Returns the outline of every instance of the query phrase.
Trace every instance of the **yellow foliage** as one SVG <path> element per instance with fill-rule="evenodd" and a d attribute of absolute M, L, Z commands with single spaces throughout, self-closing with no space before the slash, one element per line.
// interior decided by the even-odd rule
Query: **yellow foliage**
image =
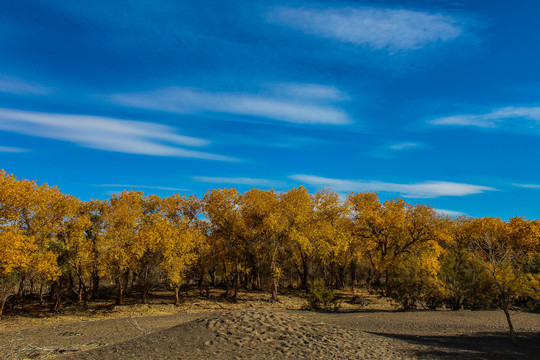
<path fill-rule="evenodd" d="M 407 291 L 414 288 L 415 295 L 403 299 L 409 306 L 418 299 L 454 290 L 455 296 L 464 294 L 462 289 L 451 284 L 445 287 L 440 272 L 445 272 L 448 281 L 457 281 L 467 277 L 467 269 L 457 269 L 474 263 L 470 272 L 480 272 L 482 279 L 490 278 L 502 294 L 509 298 L 519 296 L 538 296 L 540 284 L 536 262 L 540 253 L 540 221 L 516 217 L 506 221 L 496 218 L 473 219 L 464 217 L 457 219 L 440 216 L 431 206 L 409 204 L 400 199 L 381 202 L 376 193 L 366 192 L 342 196 L 332 190 L 320 190 L 311 195 L 303 186 L 280 193 L 270 190 L 253 189 L 241 194 L 236 189 L 220 189 L 209 191 L 202 201 L 193 195 L 187 197 L 177 194 L 164 198 L 135 191 L 126 191 L 112 196 L 109 200 L 85 202 L 60 192 L 58 188 L 18 179 L 0 170 L 0 278 L 11 279 L 29 275 L 44 281 L 56 280 L 61 273 L 75 275 L 83 282 L 98 273 L 118 281 L 117 286 L 126 274 L 133 273 L 140 281 L 152 271 L 161 280 L 166 278 L 177 289 L 187 271 L 196 267 L 201 278 L 211 268 L 228 286 L 231 275 L 235 275 L 237 287 L 241 277 L 252 279 L 264 277 L 271 284 L 272 296 L 276 294 L 279 281 L 287 272 L 297 274 L 305 287 L 310 274 L 330 274 L 329 284 L 338 284 L 332 277 L 344 277 L 345 269 L 351 269 L 350 278 L 354 280 L 358 263 L 366 273 L 366 281 Z M 445 259 L 446 268 L 441 268 L 441 259 Z"/>
<path fill-rule="evenodd" d="M 8 277 L 17 272 L 25 271 L 30 264 L 31 266 L 33 258 L 32 255 L 37 248 L 34 244 L 32 238 L 18 233 L 14 227 L 5 227 L 0 229 L 0 277 Z"/>

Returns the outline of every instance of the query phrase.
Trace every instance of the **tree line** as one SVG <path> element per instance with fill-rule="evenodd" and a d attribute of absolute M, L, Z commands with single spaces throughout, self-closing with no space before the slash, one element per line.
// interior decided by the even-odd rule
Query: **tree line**
<path fill-rule="evenodd" d="M 410 204 L 399 198 L 381 202 L 376 193 L 364 192 L 342 196 L 328 189 L 310 193 L 302 186 L 282 192 L 254 189 L 241 193 L 234 189 L 212 189 L 201 198 L 176 194 L 164 198 L 135 191 L 125 191 L 102 201 L 94 200 L 86 202 L 61 192 L 55 187 L 19 179 L 2 171 L 0 175 L 0 315 L 5 304 L 27 294 L 48 302 L 56 312 L 66 300 L 77 301 L 86 306 L 90 299 L 104 296 L 102 290 L 113 285 L 116 304 L 122 304 L 125 294 L 136 290 L 145 303 L 150 292 L 158 284 L 171 290 L 171 301 L 178 305 L 180 298 L 179 289 L 183 283 L 197 284 L 202 290 L 220 286 L 228 298 L 236 298 L 240 289 L 268 291 L 271 300 L 277 301 L 280 291 L 288 287 L 306 290 L 315 280 L 322 281 L 331 289 L 363 287 L 393 298 L 406 308 L 419 306 L 482 309 L 497 305 L 507 312 L 516 301 L 538 307 L 540 295 L 540 221 L 516 217 L 507 221 L 496 218 L 447 217 L 425 204 Z"/>

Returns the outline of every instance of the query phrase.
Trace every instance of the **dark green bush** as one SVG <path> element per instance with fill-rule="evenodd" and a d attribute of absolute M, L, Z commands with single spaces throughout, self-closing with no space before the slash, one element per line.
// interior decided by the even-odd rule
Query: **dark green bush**
<path fill-rule="evenodd" d="M 306 296 L 308 303 L 304 309 L 311 310 L 338 311 L 341 305 L 338 297 L 332 290 L 328 289 L 322 279 L 317 279 L 312 283 Z"/>

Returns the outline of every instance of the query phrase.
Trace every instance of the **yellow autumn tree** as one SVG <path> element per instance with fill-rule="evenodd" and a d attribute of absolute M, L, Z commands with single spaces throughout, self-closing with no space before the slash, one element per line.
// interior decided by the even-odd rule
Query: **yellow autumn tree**
<path fill-rule="evenodd" d="M 388 280 L 392 264 L 396 257 L 399 253 L 399 249 L 404 237 L 405 211 L 404 213 L 405 203 L 401 200 L 392 200 L 381 203 L 376 193 L 370 192 L 352 194 L 347 198 L 352 211 L 352 234 L 358 239 L 357 241 L 362 244 L 363 258 L 369 265 L 369 274 L 365 277 L 369 287 L 373 283 L 378 284 L 381 280 L 386 286 L 386 292 L 388 296 L 390 291 Z"/>
<path fill-rule="evenodd" d="M 128 246 L 128 260 L 129 268 L 137 279 L 141 287 L 141 303 L 147 303 L 148 294 L 151 288 L 162 279 L 163 275 L 162 265 L 164 258 L 162 247 L 162 240 L 163 236 L 169 236 L 167 224 L 162 215 L 162 199 L 154 194 L 141 199 L 141 212 L 136 232 L 133 237 L 133 243 Z"/>
<path fill-rule="evenodd" d="M 98 249 L 102 266 L 108 277 L 116 282 L 117 293 L 116 300 L 116 304 L 122 304 L 125 290 L 127 286 L 131 270 L 130 266 L 133 262 L 133 257 L 139 250 L 135 248 L 136 238 L 143 216 L 143 201 L 142 192 L 134 191 L 125 191 L 119 194 L 114 194 L 103 211 L 104 232 L 103 239 L 99 245 Z"/>
<path fill-rule="evenodd" d="M 475 227 L 475 219 L 468 217 L 462 216 L 456 219 L 447 218 L 445 226 L 448 230 L 450 237 L 440 243 L 444 250 L 440 258 L 441 267 L 439 273 L 439 278 L 443 287 L 443 292 L 446 299 L 446 304 L 453 310 L 458 310 L 464 307 L 472 309 L 478 309 L 485 308 L 490 306 L 493 292 L 493 286 L 483 267 L 478 262 L 470 252 L 472 237 Z"/>
<path fill-rule="evenodd" d="M 286 240 L 284 245 L 300 279 L 300 285 L 303 290 L 307 291 L 309 282 L 315 248 L 313 240 L 313 232 L 315 216 L 314 215 L 312 198 L 308 191 L 302 186 L 280 194 L 280 203 L 282 215 L 286 221 L 285 232 Z"/>
<path fill-rule="evenodd" d="M 498 304 L 505 314 L 507 321 L 512 342 L 516 343 L 514 329 L 510 314 L 513 303 L 518 296 L 529 295 L 538 297 L 540 293 L 540 279 L 538 274 L 528 272 L 525 266 L 528 257 L 538 253 L 538 239 L 534 224 L 528 224 L 522 219 L 514 218 L 509 223 L 498 218 L 490 218 L 474 219 L 474 227 L 471 232 L 471 244 L 470 251 L 478 262 L 487 272 L 497 292 L 497 299 Z"/>
<path fill-rule="evenodd" d="M 84 203 L 82 211 L 89 221 L 88 227 L 84 231 L 86 239 L 85 248 L 85 252 L 91 253 L 91 259 L 85 258 L 85 265 L 88 260 L 90 275 L 91 297 L 94 299 L 98 297 L 98 292 L 101 278 L 105 272 L 104 267 L 105 263 L 101 259 L 101 254 L 99 249 L 103 248 L 102 243 L 104 236 L 104 228 L 105 224 L 103 215 L 108 203 L 107 201 L 93 200 Z"/>
<path fill-rule="evenodd" d="M 236 189 L 215 189 L 206 193 L 203 200 L 203 211 L 210 224 L 208 231 L 208 244 L 213 250 L 213 254 L 214 263 L 218 265 L 222 280 L 225 286 L 225 296 L 230 296 L 230 277 L 235 273 L 237 277 L 240 270 L 242 242 L 241 235 L 244 231 L 244 226 L 238 208 L 240 200 L 240 195 Z M 235 292 L 238 286 L 238 281 L 236 281 Z M 254 269 L 256 273 L 259 269 Z"/>
<path fill-rule="evenodd" d="M 277 301 L 278 289 L 279 281 L 282 275 L 282 258 L 285 238 L 284 233 L 286 226 L 285 220 L 281 213 L 280 200 L 278 195 L 272 190 L 265 191 L 257 189 L 253 189 L 246 192 L 241 198 L 240 207 L 240 211 L 244 226 L 244 233 L 242 238 L 254 257 L 262 257 L 262 261 L 266 264 L 269 273 L 271 300 Z"/>
<path fill-rule="evenodd" d="M 444 290 L 443 285 L 438 276 L 441 267 L 440 260 L 443 250 L 441 243 L 448 240 L 450 236 L 446 226 L 445 218 L 437 213 L 431 206 L 420 204 L 414 205 L 406 204 L 403 210 L 404 214 L 403 231 L 399 232 L 401 235 L 393 245 L 391 270 L 391 284 L 393 297 L 399 300 L 405 308 L 413 308 L 419 300 L 426 305 L 434 309 L 442 303 Z"/>
<path fill-rule="evenodd" d="M 19 282 L 22 275 L 26 272 L 32 261 L 32 255 L 36 248 L 32 238 L 19 233 L 16 228 L 7 226 L 0 228 L 0 318 L 2 315 L 4 306 L 8 298 L 14 293 L 16 286 Z"/>
<path fill-rule="evenodd" d="M 22 234 L 19 227 L 23 210 L 26 205 L 24 201 L 24 192 L 22 191 L 21 184 L 14 176 L 8 175 L 2 170 L 0 173 L 0 275 L 0 315 L 1 317 L 7 299 L 13 294 L 17 285 L 31 262 L 33 252 L 37 249 L 33 242 L 33 238 Z"/>
<path fill-rule="evenodd" d="M 95 259 L 93 240 L 87 236 L 86 232 L 92 225 L 90 218 L 83 203 L 78 199 L 70 197 L 64 199 L 63 220 L 56 231 L 56 244 L 55 249 L 58 256 L 58 263 L 62 270 L 69 279 L 76 277 L 78 284 L 78 301 L 86 306 L 88 299 L 88 290 L 90 286 L 93 263 Z"/>
<path fill-rule="evenodd" d="M 160 252 L 163 260 L 161 265 L 167 278 L 172 285 L 174 292 L 174 301 L 175 305 L 179 305 L 179 288 L 187 270 L 197 259 L 199 253 L 205 245 L 203 236 L 200 229 L 199 219 L 197 217 L 200 212 L 201 206 L 200 201 L 193 196 L 186 197 L 175 194 L 162 200 L 161 214 L 161 218 L 156 225 L 160 235 L 157 242 L 160 248 Z"/>
<path fill-rule="evenodd" d="M 404 307 L 414 307 L 417 301 L 422 300 L 432 307 L 441 299 L 443 288 L 437 276 L 440 268 L 439 258 L 443 251 L 439 243 L 450 236 L 446 231 L 445 220 L 432 207 L 424 205 L 410 205 L 400 199 L 381 202 L 375 193 L 367 192 L 350 195 L 348 200 L 353 212 L 353 234 L 362 244 L 364 256 L 371 266 L 372 276 L 373 281 L 383 280 L 387 297 L 392 295 L 400 301 Z"/>
<path fill-rule="evenodd" d="M 22 290 L 25 280 L 31 277 L 35 277 L 42 281 L 49 281 L 54 279 L 60 274 L 56 261 L 56 255 L 50 250 L 51 240 L 54 235 L 62 218 L 51 212 L 62 207 L 57 200 L 64 197 L 56 188 L 45 185 L 39 186 L 34 182 L 16 179 L 13 175 L 8 175 L 2 170 L 0 175 L 0 223 L 2 234 L 2 251 L 6 254 L 6 258 L 0 261 L 4 262 L 3 279 L 3 303 L 10 296 L 13 289 L 13 284 L 18 281 L 20 290 Z M 9 256 L 13 256 L 13 260 L 9 260 Z"/>
<path fill-rule="evenodd" d="M 313 204 L 314 218 L 313 227 L 311 232 L 312 242 L 315 246 L 316 256 L 323 267 L 327 269 L 329 275 L 328 284 L 332 287 L 342 287 L 344 283 L 345 268 L 349 265 L 351 259 L 349 255 L 352 240 L 349 223 L 349 209 L 347 205 L 335 191 L 326 189 L 317 191 L 313 198 Z"/>

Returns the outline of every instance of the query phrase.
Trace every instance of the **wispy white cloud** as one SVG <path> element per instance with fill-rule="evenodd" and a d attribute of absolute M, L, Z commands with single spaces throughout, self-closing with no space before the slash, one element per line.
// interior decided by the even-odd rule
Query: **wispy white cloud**
<path fill-rule="evenodd" d="M 346 94 L 335 87 L 331 86 L 316 84 L 294 83 L 278 83 L 273 85 L 274 91 L 277 96 L 285 96 L 297 99 L 303 99 L 319 101 L 339 101 L 348 100 L 349 98 Z"/>
<path fill-rule="evenodd" d="M 400 153 L 423 148 L 425 144 L 419 142 L 403 141 L 401 142 L 388 142 L 384 144 L 376 146 L 372 149 L 365 152 L 366 155 L 372 157 L 384 159 L 389 159 L 394 158 Z"/>
<path fill-rule="evenodd" d="M 511 185 L 522 188 L 535 189 L 540 189 L 540 184 L 519 184 L 515 183 Z"/>
<path fill-rule="evenodd" d="M 20 95 L 39 95 L 48 94 L 52 92 L 51 88 L 38 84 L 28 82 L 24 80 L 7 76 L 0 75 L 0 92 L 13 94 Z"/>
<path fill-rule="evenodd" d="M 435 209 L 436 212 L 442 215 L 446 216 L 457 217 L 466 215 L 465 213 L 457 211 L 442 209 Z"/>
<path fill-rule="evenodd" d="M 266 186 L 270 187 L 279 185 L 281 183 L 273 180 L 256 178 L 244 177 L 220 177 L 198 176 L 193 176 L 192 179 L 201 182 L 219 184 L 235 184 L 239 185 L 262 186 Z"/>
<path fill-rule="evenodd" d="M 121 184 L 96 184 L 93 186 L 101 187 L 105 187 L 109 188 L 113 187 L 127 189 L 153 189 L 157 190 L 176 191 L 189 191 L 188 189 L 171 187 L 159 186 L 143 185 Z"/>
<path fill-rule="evenodd" d="M 458 19 L 449 15 L 411 10 L 368 7 L 350 8 L 330 8 L 324 9 L 279 7 L 270 12 L 267 17 L 268 21 L 285 25 L 311 35 L 334 39 L 343 42 L 368 46 L 375 49 L 406 50 L 419 49 L 431 43 L 454 40 L 462 34 L 463 30 Z"/>
<path fill-rule="evenodd" d="M 65 141 L 75 143 L 81 146 L 101 150 L 125 153 L 161 156 L 183 157 L 227 161 L 234 161 L 234 159 L 224 156 L 204 152 L 189 150 L 176 146 L 178 145 L 197 147 L 204 146 L 210 144 L 207 140 L 176 134 L 176 129 L 168 126 L 147 122 L 124 120 L 106 117 L 81 115 L 45 113 L 6 109 L 0 109 L 0 130 Z"/>
<path fill-rule="evenodd" d="M 377 181 L 351 180 L 328 178 L 310 175 L 293 175 L 289 177 L 298 182 L 319 187 L 328 187 L 340 192 L 374 191 L 381 192 L 392 192 L 401 194 L 403 197 L 416 198 L 433 198 L 443 196 L 463 196 L 482 193 L 488 191 L 492 191 L 497 190 L 491 187 L 461 183 L 438 181 L 428 181 L 419 183 L 407 184 L 392 183 Z"/>
<path fill-rule="evenodd" d="M 311 86 L 306 88 L 311 94 L 306 93 L 303 97 L 290 98 L 290 92 L 300 92 L 300 88 L 288 88 L 289 94 L 285 92 L 279 95 L 267 96 L 239 93 L 228 93 L 208 92 L 184 88 L 173 87 L 149 92 L 141 93 L 116 94 L 109 97 L 113 102 L 127 106 L 186 114 L 201 113 L 220 113 L 243 116 L 249 116 L 287 122 L 305 124 L 326 124 L 341 125 L 351 123 L 351 119 L 343 110 L 330 104 L 321 104 L 316 102 L 322 97 L 328 98 L 339 96 L 332 88 Z"/>
<path fill-rule="evenodd" d="M 430 121 L 431 125 L 460 126 L 464 126 L 488 129 L 502 129 L 516 131 L 529 131 L 531 130 L 536 132 L 540 131 L 540 107 L 519 107 L 510 106 L 499 108 L 483 114 L 461 114 L 437 118 Z"/>
<path fill-rule="evenodd" d="M 16 147 L 0 146 L 0 152 L 11 153 L 21 153 L 28 152 L 31 150 Z"/>
<path fill-rule="evenodd" d="M 396 143 L 389 146 L 388 149 L 393 150 L 399 151 L 402 150 L 406 150 L 421 147 L 421 144 L 414 142 L 399 142 L 401 143 Z"/>

